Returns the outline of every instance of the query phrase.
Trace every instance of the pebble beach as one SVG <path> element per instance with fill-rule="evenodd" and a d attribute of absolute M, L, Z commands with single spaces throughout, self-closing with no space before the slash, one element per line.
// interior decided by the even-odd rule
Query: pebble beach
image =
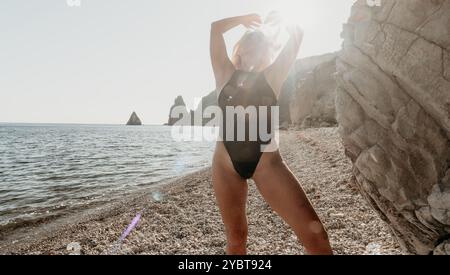
<path fill-rule="evenodd" d="M 190 254 L 201 255 L 209 254 L 224 255 L 226 242 L 223 226 L 212 188 L 210 169 L 207 168 L 182 177 L 165 181 L 103 206 L 91 209 L 47 223 L 2 234 L 0 240 L 0 254 L 133 254 L 156 255 Z M 300 182 L 328 231 L 334 253 L 344 255 L 364 254 L 377 255 L 402 253 L 388 226 L 381 220 L 358 191 L 351 174 L 351 164 L 344 154 L 337 128 L 321 128 L 313 129 L 282 131 L 280 147 L 283 157 Z M 249 230 L 248 253 L 252 255 L 299 255 L 304 254 L 303 248 L 292 231 L 270 208 L 257 191 L 253 182 L 249 181 L 248 214 Z M 135 228 L 123 241 L 119 241 L 120 236 L 139 212 L 141 217 Z"/>

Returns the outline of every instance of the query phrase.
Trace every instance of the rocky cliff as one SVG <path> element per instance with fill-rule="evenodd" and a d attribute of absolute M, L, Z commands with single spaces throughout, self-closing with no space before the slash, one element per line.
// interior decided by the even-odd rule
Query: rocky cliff
<path fill-rule="evenodd" d="M 203 118 L 203 117 L 201 112 L 205 110 L 207 108 L 211 106 L 217 106 L 218 104 L 218 100 L 216 91 L 212 91 L 214 92 L 211 92 L 206 96 L 203 97 L 199 105 L 195 111 L 195 114 L 199 115 L 199 117 L 202 117 L 202 125 L 206 125 L 207 123 L 213 119 L 213 118 L 207 119 L 209 118 Z M 198 123 L 193 123 L 196 124 L 200 124 Z"/>
<path fill-rule="evenodd" d="M 142 125 L 142 122 L 141 121 L 135 112 L 133 112 L 128 121 L 126 125 L 133 126 L 138 126 Z"/>
<path fill-rule="evenodd" d="M 343 31 L 344 44 L 337 61 L 338 85 L 336 102 L 337 116 L 346 152 L 354 164 L 353 171 L 358 186 L 368 200 L 390 226 L 403 247 L 411 253 L 424 254 L 450 254 L 450 139 L 450 0 L 382 0 L 380 6 L 369 7 L 366 0 L 358 0 L 353 7 L 351 16 Z"/>
<path fill-rule="evenodd" d="M 293 77 L 295 84 L 291 97 L 288 101 L 289 107 L 289 112 L 291 123 L 305 128 L 314 127 L 320 127 L 336 125 L 335 98 L 336 83 L 335 79 L 336 67 L 336 54 L 329 54 L 325 55 L 299 60 L 294 69 L 294 73 Z"/>

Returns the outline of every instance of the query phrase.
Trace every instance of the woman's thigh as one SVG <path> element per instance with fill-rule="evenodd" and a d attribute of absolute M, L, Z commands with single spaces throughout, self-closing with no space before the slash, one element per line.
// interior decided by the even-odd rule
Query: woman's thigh
<path fill-rule="evenodd" d="M 283 161 L 278 152 L 273 153 L 265 153 L 262 157 L 254 176 L 254 179 L 258 189 L 264 198 L 274 211 L 278 213 L 292 228 L 306 246 L 311 237 L 315 235 L 326 237 L 326 233 L 323 228 L 322 224 L 301 186 L 299 182 Z"/>
<path fill-rule="evenodd" d="M 212 179 L 216 198 L 227 233 L 230 233 L 238 231 L 243 231 L 247 229 L 246 206 L 248 187 L 246 180 L 243 179 L 235 172 L 228 155 L 223 145 L 219 143 L 214 156 L 212 168 Z"/>

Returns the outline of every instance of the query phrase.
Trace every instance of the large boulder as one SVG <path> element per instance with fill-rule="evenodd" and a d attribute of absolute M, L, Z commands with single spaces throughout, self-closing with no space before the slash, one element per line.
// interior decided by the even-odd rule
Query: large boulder
<path fill-rule="evenodd" d="M 450 0 L 382 0 L 380 6 L 369 6 L 367 0 L 359 0 L 353 6 L 350 18 L 343 31 L 344 44 L 337 61 L 338 83 L 336 103 L 337 117 L 346 152 L 353 162 L 356 182 L 367 199 L 390 226 L 401 244 L 407 251 L 417 254 L 449 254 L 450 214 L 450 62 Z"/>

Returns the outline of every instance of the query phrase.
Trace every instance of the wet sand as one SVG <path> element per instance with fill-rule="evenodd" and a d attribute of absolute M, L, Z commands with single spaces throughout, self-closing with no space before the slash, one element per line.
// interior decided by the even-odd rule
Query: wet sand
<path fill-rule="evenodd" d="M 0 254 L 7 254 L 199 254 L 224 254 L 225 238 L 223 227 L 212 189 L 210 169 L 204 170 L 154 186 L 113 203 L 31 228 L 18 229 L 10 234 L 3 234 L 0 240 Z M 351 164 L 345 156 L 336 128 L 322 128 L 283 132 L 281 136 L 281 152 L 285 160 L 299 180 L 327 229 L 335 254 L 402 254 L 388 227 L 370 207 L 360 194 L 352 181 Z M 250 182 L 248 205 L 249 236 L 248 249 L 249 254 L 264 255 L 303 254 L 303 250 L 290 228 L 274 213 L 257 192 L 253 182 Z M 117 240 L 134 217 L 144 209 L 142 217 L 134 231 L 118 246 Z"/>

